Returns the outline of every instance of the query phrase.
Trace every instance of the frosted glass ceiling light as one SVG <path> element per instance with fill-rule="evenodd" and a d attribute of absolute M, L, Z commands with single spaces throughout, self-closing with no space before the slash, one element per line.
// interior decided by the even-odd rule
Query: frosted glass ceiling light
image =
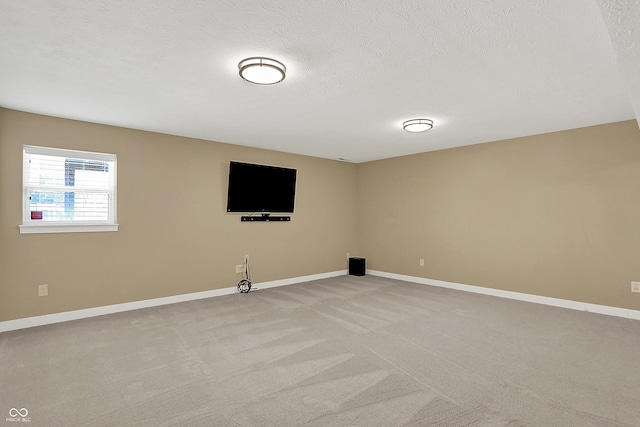
<path fill-rule="evenodd" d="M 433 121 L 429 119 L 411 119 L 403 122 L 403 130 L 410 132 L 423 132 L 429 130 L 433 127 Z"/>
<path fill-rule="evenodd" d="M 251 57 L 243 60 L 238 64 L 239 74 L 243 79 L 254 84 L 269 85 L 281 82 L 285 78 L 286 68 L 282 63 L 276 60 L 264 57 Z"/>

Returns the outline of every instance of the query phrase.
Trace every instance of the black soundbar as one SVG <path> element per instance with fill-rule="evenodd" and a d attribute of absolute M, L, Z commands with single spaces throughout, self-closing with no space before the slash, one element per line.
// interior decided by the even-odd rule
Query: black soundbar
<path fill-rule="evenodd" d="M 287 222 L 291 220 L 291 216 L 241 216 L 241 222 Z"/>

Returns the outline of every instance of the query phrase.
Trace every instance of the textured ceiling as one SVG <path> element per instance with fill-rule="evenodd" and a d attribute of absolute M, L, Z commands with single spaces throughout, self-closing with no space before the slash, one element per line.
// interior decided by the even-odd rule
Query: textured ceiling
<path fill-rule="evenodd" d="M 625 79 L 637 121 L 640 122 L 640 0 L 598 0 L 599 5 L 614 48 L 616 52 L 619 65 Z"/>
<path fill-rule="evenodd" d="M 359 162 L 631 119 L 640 117 L 639 1 L 593 0 L 531 1 L 495 0 L 325 0 L 311 1 L 289 0 L 258 1 L 238 0 L 28 0 L 0 0 L 0 107 L 300 154 Z M 271 86 L 255 86 L 238 78 L 237 62 L 258 54 L 284 61 L 289 71 L 283 83 Z M 400 126 L 403 120 L 425 117 L 435 121 L 433 130 L 420 134 L 405 133 Z"/>

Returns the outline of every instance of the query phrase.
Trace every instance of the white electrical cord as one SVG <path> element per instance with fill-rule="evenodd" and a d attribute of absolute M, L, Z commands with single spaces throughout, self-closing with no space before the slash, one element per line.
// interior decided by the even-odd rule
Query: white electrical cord
<path fill-rule="evenodd" d="M 252 285 L 249 266 L 249 256 L 245 254 L 244 263 L 244 274 L 245 278 L 240 281 L 237 286 L 238 292 L 243 293 L 248 293 L 251 289 Z"/>

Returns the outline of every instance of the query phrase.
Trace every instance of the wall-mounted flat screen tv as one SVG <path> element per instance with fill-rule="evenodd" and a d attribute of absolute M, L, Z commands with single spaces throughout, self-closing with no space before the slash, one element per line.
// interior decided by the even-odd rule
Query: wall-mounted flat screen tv
<path fill-rule="evenodd" d="M 227 212 L 260 213 L 294 213 L 294 207 L 297 171 L 294 169 L 238 162 L 230 161 L 227 207 Z"/>

